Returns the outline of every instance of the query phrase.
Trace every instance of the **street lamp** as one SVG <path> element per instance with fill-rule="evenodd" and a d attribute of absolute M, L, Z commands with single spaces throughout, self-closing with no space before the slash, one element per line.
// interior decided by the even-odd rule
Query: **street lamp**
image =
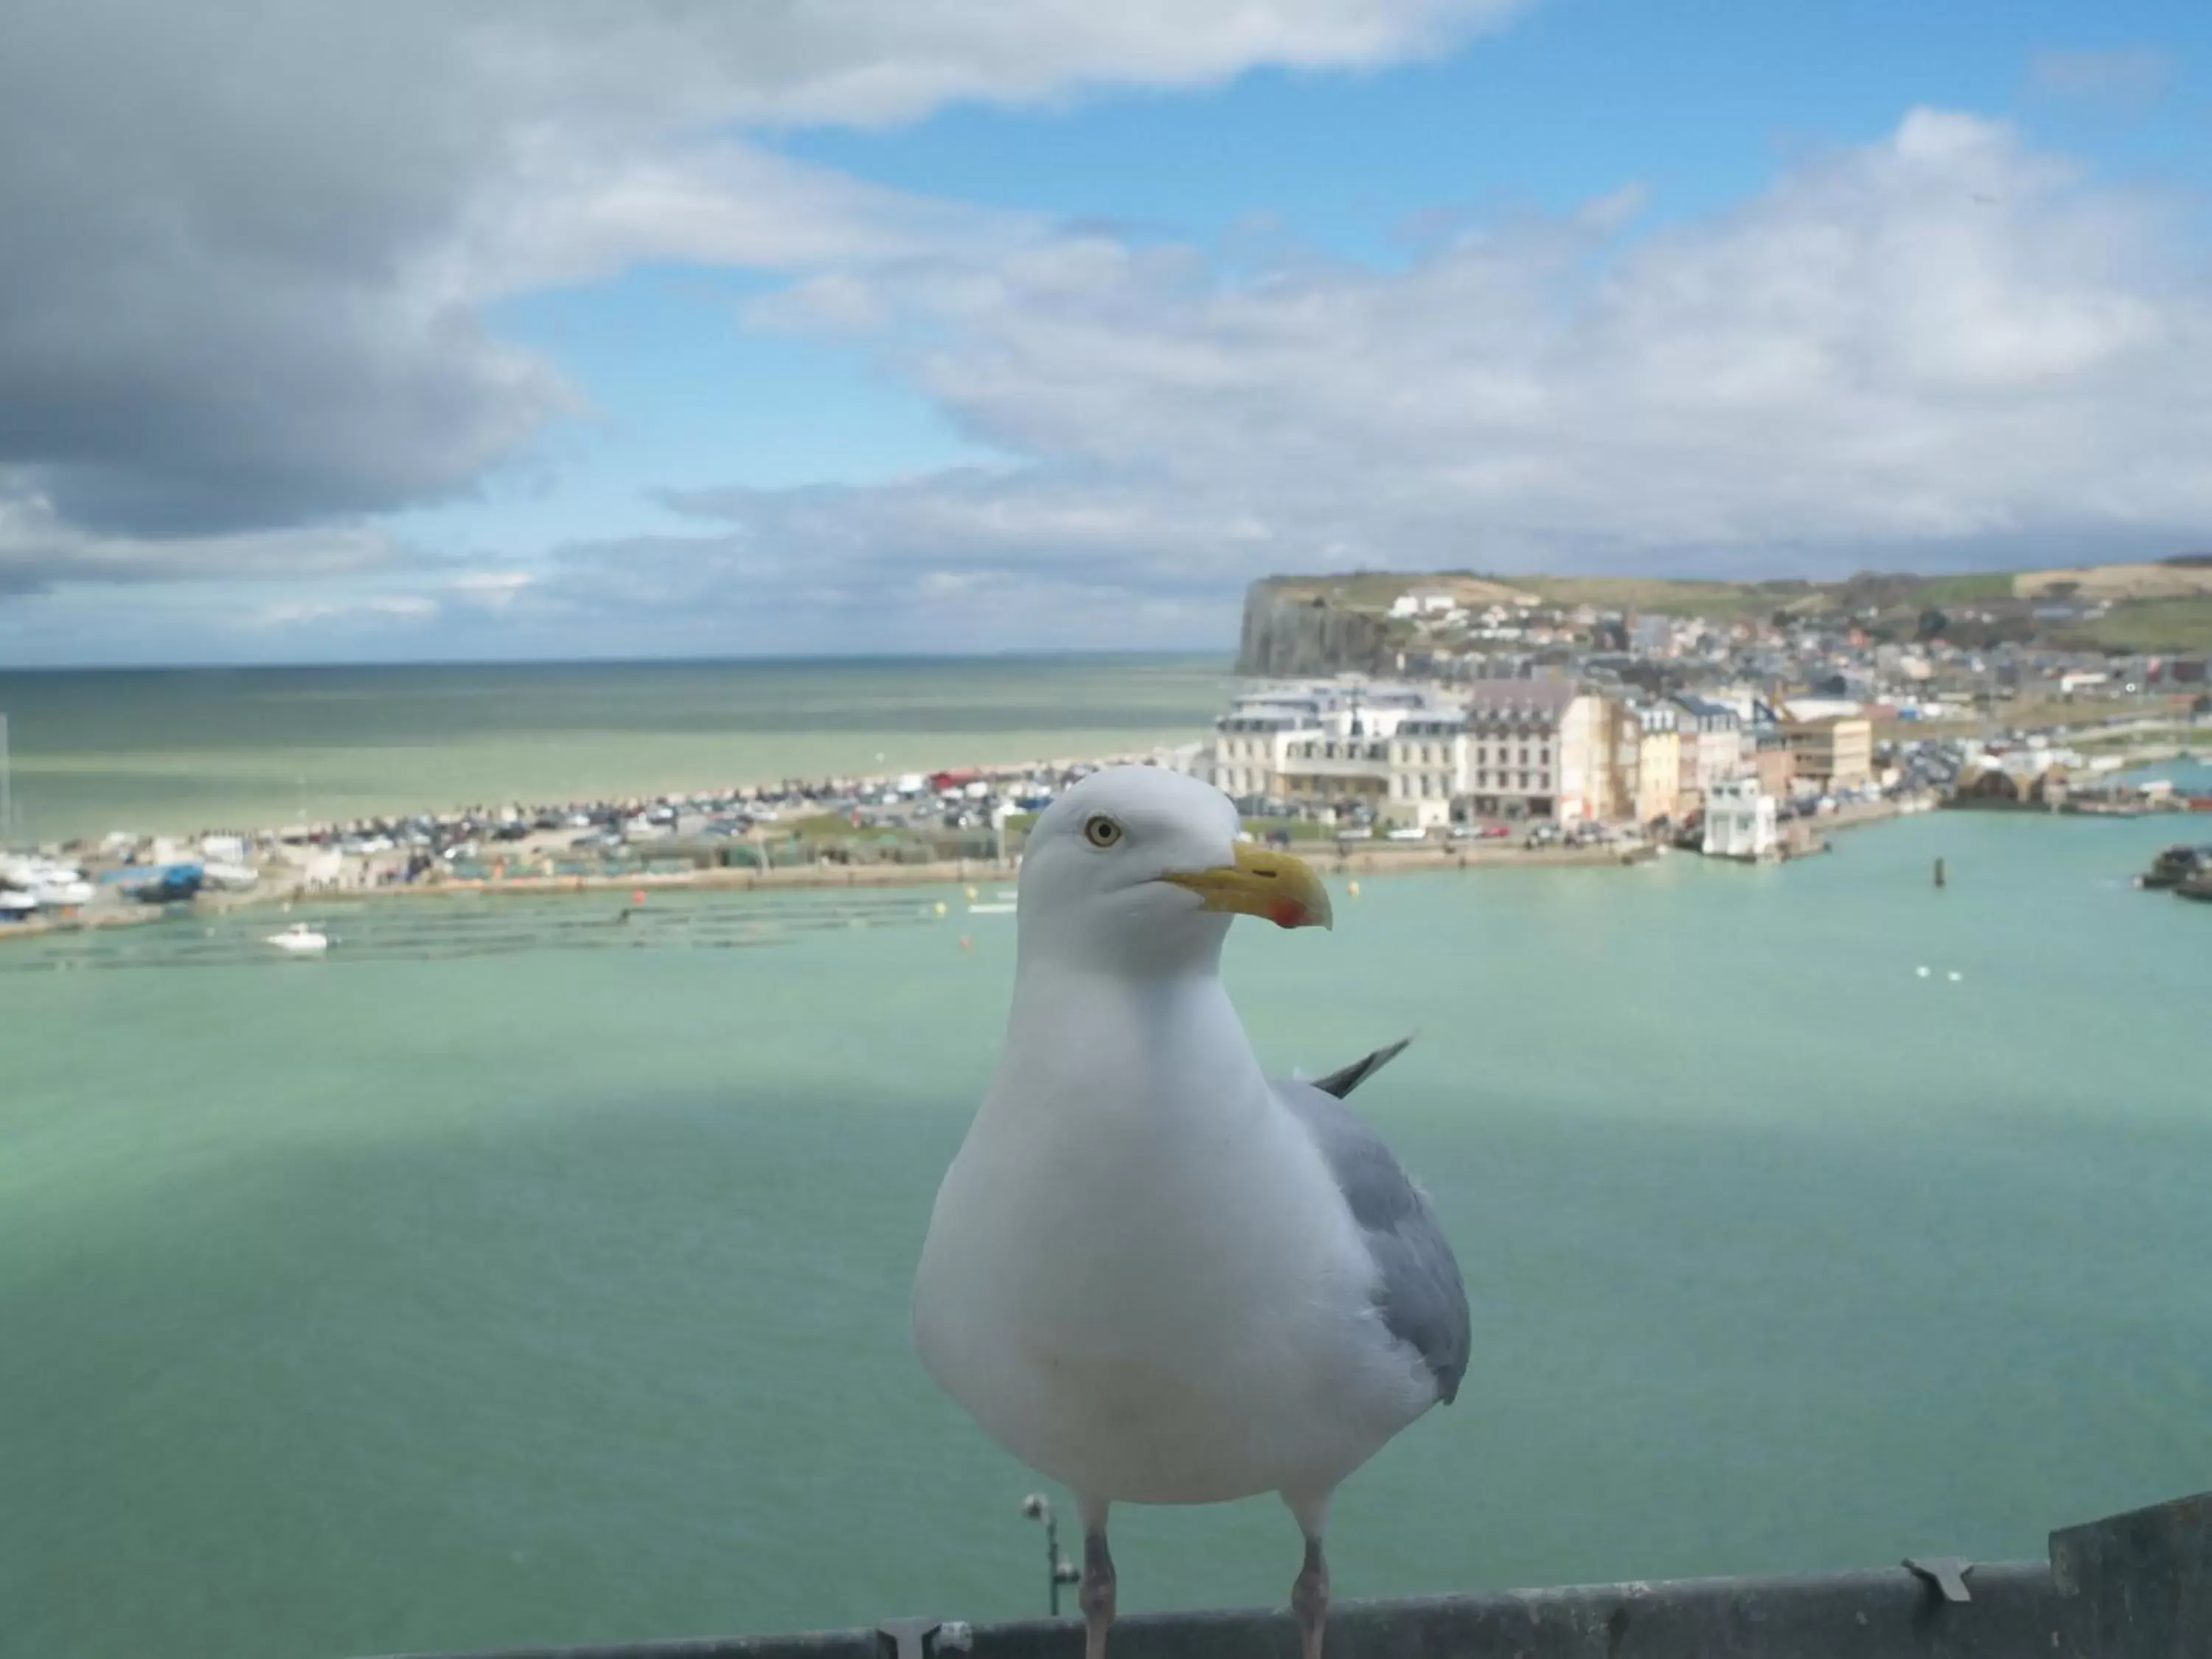
<path fill-rule="evenodd" d="M 1042 1493 L 1031 1493 L 1022 1501 L 1021 1512 L 1024 1517 L 1042 1522 L 1045 1531 L 1048 1583 L 1048 1602 L 1050 1616 L 1059 1618 L 1060 1587 L 1079 1583 L 1080 1572 L 1060 1552 L 1058 1542 L 1057 1522 L 1049 1500 Z"/>

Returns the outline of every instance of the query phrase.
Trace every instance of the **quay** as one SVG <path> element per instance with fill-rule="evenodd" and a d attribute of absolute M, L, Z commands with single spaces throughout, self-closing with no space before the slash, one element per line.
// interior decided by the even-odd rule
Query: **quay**
<path fill-rule="evenodd" d="M 2202 1659 L 2212 1651 L 2212 1492 L 2051 1533 L 2045 1561 L 1978 1563 L 1947 1556 L 1915 1556 L 1887 1571 L 1609 1585 L 1341 1605 L 1331 1611 L 1324 1650 L 1329 1659 Z M 477 1659 L 939 1659 L 957 1653 L 979 1659 L 1066 1659 L 1081 1650 L 1082 1626 L 1075 1620 L 972 1626 L 956 1619 L 890 1619 L 873 1629 L 793 1636 L 690 1640 L 477 1656 Z M 1297 1630 L 1286 1610 L 1133 1615 L 1116 1622 L 1109 1645 L 1109 1659 L 1284 1659 L 1297 1651 Z"/>

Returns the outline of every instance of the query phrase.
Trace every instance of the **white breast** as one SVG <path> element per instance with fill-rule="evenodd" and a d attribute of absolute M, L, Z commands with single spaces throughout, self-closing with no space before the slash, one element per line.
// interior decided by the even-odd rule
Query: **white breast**
<path fill-rule="evenodd" d="M 1146 1503 L 1207 1503 L 1285 1489 L 1327 1492 L 1432 1401 L 1429 1380 L 1382 1329 L 1372 1304 L 1375 1270 L 1333 1180 L 1304 1129 L 1274 1103 L 1224 997 L 1180 1030 L 1148 1031 L 1127 1065 L 1077 1063 L 1048 1040 L 1025 1054 L 1015 1047 L 941 1188 L 915 1285 L 915 1332 L 925 1366 L 991 1436 L 1030 1466 L 1090 1495 Z M 1099 1030 L 1100 1009 L 1085 1006 L 1085 1030 Z"/>

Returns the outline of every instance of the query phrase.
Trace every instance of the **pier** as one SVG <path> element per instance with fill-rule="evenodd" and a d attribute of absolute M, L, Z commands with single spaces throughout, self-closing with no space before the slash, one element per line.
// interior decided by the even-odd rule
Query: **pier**
<path fill-rule="evenodd" d="M 1824 1575 L 1640 1583 L 1344 1605 L 1331 1611 L 1324 1650 L 1328 1659 L 2197 1659 L 2212 1653 L 2212 1492 L 2051 1533 L 2046 1560 L 1983 1563 L 1941 1555 L 1911 1557 L 1887 1570 Z M 937 1659 L 957 1653 L 979 1659 L 1069 1659 L 1082 1650 L 1082 1626 L 1073 1620 L 973 1626 L 951 1617 L 890 1619 L 872 1629 L 806 1635 L 692 1640 L 477 1656 L 475 1659 Z M 1109 1645 L 1109 1659 L 1284 1659 L 1297 1651 L 1297 1630 L 1287 1611 L 1228 1611 L 1131 1616 L 1116 1622 Z"/>

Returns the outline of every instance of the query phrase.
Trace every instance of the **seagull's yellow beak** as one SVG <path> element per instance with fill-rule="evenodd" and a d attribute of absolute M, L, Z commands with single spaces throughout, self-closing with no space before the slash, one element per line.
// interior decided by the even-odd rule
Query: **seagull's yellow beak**
<path fill-rule="evenodd" d="M 1310 866 L 1292 855 L 1239 844 L 1235 864 L 1194 872 L 1171 872 L 1161 878 L 1200 894 L 1206 909 L 1263 917 L 1285 928 L 1314 926 L 1329 929 L 1334 920 L 1328 892 Z"/>

